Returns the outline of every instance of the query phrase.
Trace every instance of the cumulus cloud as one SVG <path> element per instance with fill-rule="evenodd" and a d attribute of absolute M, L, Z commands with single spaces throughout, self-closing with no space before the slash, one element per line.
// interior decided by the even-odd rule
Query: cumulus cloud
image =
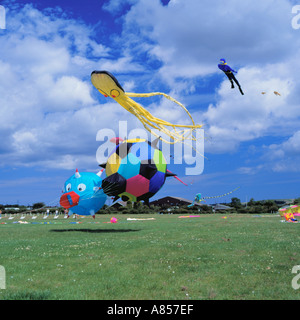
<path fill-rule="evenodd" d="M 262 156 L 263 161 L 265 162 L 267 167 L 269 167 L 272 171 L 279 172 L 300 172 L 300 130 L 295 132 L 281 143 L 273 143 L 269 145 L 264 145 L 264 152 Z"/>
<path fill-rule="evenodd" d="M 42 166 L 53 168 L 70 168 L 76 164 L 82 167 L 89 167 L 96 166 L 96 152 L 98 145 L 96 138 L 97 131 L 109 124 L 116 129 L 119 114 L 125 119 L 127 114 L 119 105 L 110 103 L 99 104 L 97 95 L 89 80 L 90 73 L 106 60 L 118 70 L 122 70 L 127 66 L 131 69 L 129 58 L 113 57 L 108 60 L 111 49 L 93 39 L 93 29 L 80 22 L 69 18 L 62 14 L 60 9 L 48 9 L 43 12 L 38 10 L 31 5 L 20 6 L 16 5 L 7 8 L 10 13 L 6 30 L 2 32 L 0 39 L 1 54 L 0 61 L 0 94 L 1 105 L 0 112 L 0 134 L 3 138 L 1 148 L 0 165 Z M 129 86 L 134 85 L 128 81 Z"/>
<path fill-rule="evenodd" d="M 163 6 L 159 0 L 154 0 L 150 2 L 146 0 L 140 0 L 133 6 L 125 18 L 124 35 L 126 41 L 133 39 L 125 35 L 135 28 L 139 29 L 139 36 L 152 41 L 152 46 L 149 53 L 163 62 L 161 72 L 170 82 L 172 77 L 193 77 L 199 75 L 206 75 L 214 72 L 217 61 L 222 57 L 230 57 L 237 64 L 256 64 L 275 63 L 289 56 L 291 52 L 297 50 L 299 42 L 297 35 L 292 33 L 290 22 L 291 18 L 291 4 L 286 0 L 247 1 L 228 0 L 225 5 L 223 1 L 217 0 L 206 0 L 199 2 L 188 0 L 170 1 L 168 6 Z"/>
<path fill-rule="evenodd" d="M 59 8 L 40 11 L 29 5 L 8 8 L 12 13 L 7 20 L 7 29 L 2 32 L 0 39 L 1 54 L 0 61 L 0 73 L 6 76 L 0 78 L 0 134 L 6 137 L 1 146 L 1 165 L 7 164 L 11 159 L 20 164 L 70 167 L 81 161 L 87 165 L 92 165 L 97 146 L 95 139 L 98 130 L 109 126 L 118 131 L 118 119 L 129 119 L 129 129 L 143 126 L 120 106 L 110 100 L 104 101 L 91 85 L 89 78 L 91 71 L 102 68 L 113 72 L 126 90 L 144 92 L 157 90 L 163 88 L 182 103 L 194 100 L 203 101 L 201 109 L 187 107 L 199 124 L 203 123 L 206 134 L 205 153 L 221 153 L 236 152 L 241 143 L 253 141 L 261 137 L 282 135 L 292 137 L 297 132 L 300 113 L 299 102 L 299 35 L 291 27 L 291 3 L 287 0 L 244 1 L 230 0 L 224 5 L 223 1 L 171 0 L 167 6 L 158 0 L 130 0 L 124 1 L 112 0 L 104 2 L 103 9 L 114 16 L 122 14 L 122 33 L 111 38 L 111 44 L 101 43 L 101 37 L 96 38 L 92 27 L 66 16 Z M 153 115 L 176 123 L 188 123 L 185 113 L 167 101 L 159 99 L 141 101 Z M 241 96 L 237 90 L 230 89 L 230 83 L 217 68 L 218 59 L 224 56 L 234 69 L 239 69 L 238 78 L 245 92 L 245 96 Z M 209 93 L 199 91 L 199 85 L 205 87 L 205 79 L 213 75 L 219 75 L 219 81 Z M 288 150 L 288 145 L 282 144 L 277 148 Z M 282 96 L 274 96 L 275 89 Z"/>
<path fill-rule="evenodd" d="M 240 70 L 237 76 L 245 91 L 245 95 L 243 97 L 237 89 L 233 90 L 228 80 L 223 81 L 217 92 L 219 101 L 215 104 L 210 104 L 206 112 L 203 113 L 204 122 L 209 126 L 207 132 L 214 142 L 214 147 L 208 150 L 213 153 L 213 148 L 219 144 L 222 149 L 216 148 L 216 152 L 225 150 L 232 151 L 238 147 L 240 142 L 249 141 L 268 134 L 278 134 L 279 127 L 284 127 L 289 120 L 295 119 L 295 109 L 287 103 L 290 90 L 290 78 L 277 77 L 276 71 L 272 74 L 261 67 L 260 69 L 254 68 L 244 68 Z M 281 97 L 274 94 L 275 90 L 280 91 Z M 296 128 L 289 127 L 291 131 Z M 273 68 L 276 70 L 276 64 Z"/>
<path fill-rule="evenodd" d="M 146 55 L 148 61 L 157 60 L 162 63 L 152 77 L 160 83 L 164 82 L 184 99 L 185 94 L 202 96 L 199 87 L 206 77 L 219 73 L 220 77 L 224 77 L 220 85 L 215 87 L 215 94 L 211 103 L 207 103 L 207 110 L 190 110 L 198 123 L 204 123 L 207 139 L 205 152 L 214 153 L 236 152 L 242 143 L 252 141 L 266 136 L 291 135 L 298 129 L 299 109 L 299 65 L 297 61 L 299 56 L 299 36 L 291 26 L 291 11 L 293 3 L 287 0 L 245 1 L 229 0 L 225 4 L 220 0 L 196 2 L 192 0 L 171 0 L 166 7 L 158 0 L 151 1 L 141 0 L 131 4 L 131 8 L 124 18 L 123 34 L 120 40 L 129 52 L 142 59 Z M 238 91 L 230 90 L 230 84 L 222 72 L 217 69 L 219 58 L 226 58 L 233 69 L 239 69 L 238 78 L 245 92 L 245 96 L 241 96 Z M 274 91 L 280 92 L 281 96 L 274 95 Z"/>

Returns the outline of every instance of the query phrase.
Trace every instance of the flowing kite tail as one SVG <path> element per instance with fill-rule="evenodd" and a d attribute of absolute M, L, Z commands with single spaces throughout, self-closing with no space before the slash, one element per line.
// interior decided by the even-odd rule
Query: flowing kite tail
<path fill-rule="evenodd" d="M 130 97 L 150 97 L 160 95 L 164 96 L 164 97 L 180 106 L 187 113 L 191 120 L 193 125 L 188 126 L 184 125 L 174 125 L 177 127 L 185 127 L 196 128 L 200 128 L 203 126 L 201 125 L 196 125 L 191 115 L 184 105 L 176 100 L 170 96 L 164 93 L 160 92 L 142 93 L 135 93 L 125 92 L 126 95 Z"/>
<path fill-rule="evenodd" d="M 172 176 L 183 184 L 187 186 L 189 186 L 185 183 L 174 174 L 169 170 L 167 168 L 167 172 L 171 174 Z"/>
<path fill-rule="evenodd" d="M 237 188 L 225 194 L 216 196 L 206 197 L 201 198 L 203 199 L 207 199 L 218 198 L 223 197 L 232 193 L 241 187 L 237 187 Z"/>

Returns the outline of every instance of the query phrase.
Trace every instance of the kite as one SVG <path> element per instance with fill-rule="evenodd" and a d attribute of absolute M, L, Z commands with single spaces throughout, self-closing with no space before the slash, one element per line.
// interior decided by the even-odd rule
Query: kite
<path fill-rule="evenodd" d="M 239 187 L 225 194 L 216 196 L 207 197 L 203 197 L 202 198 L 201 193 L 196 194 L 196 195 L 193 202 L 187 207 L 192 207 L 196 203 L 200 203 L 206 199 L 210 199 L 223 197 L 232 193 L 238 189 L 241 187 Z"/>
<path fill-rule="evenodd" d="M 142 221 L 157 220 L 155 218 L 127 218 L 128 221 Z"/>
<path fill-rule="evenodd" d="M 117 223 L 118 221 L 118 219 L 114 217 L 113 216 L 110 220 L 111 223 Z"/>
<path fill-rule="evenodd" d="M 281 95 L 279 92 L 275 91 L 274 90 L 274 94 L 278 96 L 282 96 Z M 262 92 L 260 93 L 264 95 L 267 93 L 264 91 Z"/>
<path fill-rule="evenodd" d="M 114 202 L 120 198 L 124 201 L 128 201 L 137 202 L 143 200 L 145 204 L 149 205 L 149 199 L 161 189 L 165 182 L 166 177 L 173 176 L 177 176 L 167 169 L 167 163 L 162 151 L 157 147 L 158 137 L 152 143 L 144 139 L 133 139 L 127 140 L 117 139 L 118 143 L 113 151 L 108 158 L 106 163 L 99 165 L 105 169 L 106 176 L 102 182 L 102 187 L 105 194 L 109 196 L 114 196 Z"/>
<path fill-rule="evenodd" d="M 191 215 L 187 216 L 180 216 L 177 218 L 194 218 L 201 217 L 201 215 Z"/>
<path fill-rule="evenodd" d="M 193 204 L 188 205 L 188 207 L 190 207 L 194 206 L 195 203 L 201 203 L 202 201 L 206 201 L 202 198 L 201 193 L 200 193 L 196 194 L 196 195 L 192 203 Z"/>
<path fill-rule="evenodd" d="M 291 222 L 296 223 L 298 222 L 297 218 L 296 220 L 292 212 L 287 212 L 289 213 L 285 213 L 284 216 L 286 220 L 286 222 Z"/>
<path fill-rule="evenodd" d="M 85 172 L 79 173 L 77 168 L 75 174 L 68 179 L 65 183 L 63 191 L 63 194 L 60 199 L 60 204 L 63 208 L 68 209 L 68 218 L 71 214 L 84 215 L 92 215 L 95 219 L 95 214 L 98 210 L 102 208 L 106 201 L 107 197 L 101 188 L 102 179 L 101 178 L 102 170 L 96 174 L 89 172 Z"/>
<path fill-rule="evenodd" d="M 91 74 L 91 81 L 94 86 L 100 93 L 106 97 L 110 97 L 112 98 L 128 111 L 139 119 L 147 131 L 151 132 L 155 136 L 167 143 L 172 144 L 186 140 L 196 141 L 196 138 L 193 134 L 195 130 L 201 128 L 203 125 L 196 125 L 191 115 L 184 105 L 177 101 L 173 98 L 166 94 L 161 92 L 141 93 L 135 93 L 125 92 L 124 90 L 115 77 L 107 71 L 93 71 Z M 148 97 L 157 96 L 160 95 L 179 105 L 187 114 L 193 124 L 185 125 L 173 124 L 167 121 L 155 117 L 142 106 L 129 97 Z M 166 140 L 152 130 L 153 128 L 170 137 L 171 141 Z"/>
<path fill-rule="evenodd" d="M 290 221 L 288 220 L 294 219 L 294 216 L 300 216 L 300 206 L 298 205 L 289 205 L 291 206 L 286 206 L 279 209 L 279 213 L 281 217 L 286 219 L 286 221 Z"/>
<path fill-rule="evenodd" d="M 218 68 L 224 72 L 228 78 L 231 83 L 231 87 L 232 89 L 234 88 L 234 84 L 233 81 L 236 83 L 239 89 L 241 94 L 244 95 L 244 94 L 238 81 L 234 75 L 234 73 L 236 73 L 238 72 L 234 70 L 227 64 L 225 59 L 220 59 L 220 63 L 218 64 Z"/>

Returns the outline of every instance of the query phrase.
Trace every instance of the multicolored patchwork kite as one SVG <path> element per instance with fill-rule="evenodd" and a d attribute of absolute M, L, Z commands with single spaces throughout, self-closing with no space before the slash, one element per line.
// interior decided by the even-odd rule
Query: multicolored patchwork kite
<path fill-rule="evenodd" d="M 167 170 L 167 162 L 161 150 L 157 147 L 158 139 L 154 140 L 152 143 L 144 139 L 134 139 L 126 140 L 118 139 L 116 147 L 108 158 L 107 162 L 101 165 L 105 170 L 106 176 L 103 180 L 102 187 L 105 194 L 115 197 L 114 201 L 120 198 L 124 201 L 130 201 L 135 202 L 143 200 L 147 204 L 149 204 L 149 199 L 161 189 L 165 182 L 166 177 L 176 175 Z"/>

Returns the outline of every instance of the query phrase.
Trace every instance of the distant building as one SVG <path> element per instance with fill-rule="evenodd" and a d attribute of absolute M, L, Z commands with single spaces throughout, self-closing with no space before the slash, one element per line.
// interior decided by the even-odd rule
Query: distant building
<path fill-rule="evenodd" d="M 119 201 L 115 203 L 110 207 L 114 208 L 118 208 L 117 209 L 121 207 L 126 207 L 127 206 L 127 202 L 121 201 Z"/>
<path fill-rule="evenodd" d="M 274 201 L 276 205 L 280 206 L 289 205 L 293 204 L 293 203 L 295 199 L 274 199 L 276 200 L 272 200 Z"/>
<path fill-rule="evenodd" d="M 150 205 L 153 205 L 161 207 L 166 206 L 164 205 L 171 206 L 185 206 L 192 204 L 192 202 L 194 201 L 179 197 L 174 197 L 168 196 L 163 198 L 150 202 Z M 195 203 L 195 205 L 200 206 L 204 205 L 203 204 Z"/>
<path fill-rule="evenodd" d="M 18 207 L 7 207 L 5 208 L 4 209 L 4 210 L 9 211 L 9 210 L 12 211 L 18 211 L 21 209 Z"/>
<path fill-rule="evenodd" d="M 230 210 L 234 208 L 221 204 L 214 204 L 216 205 L 212 205 L 212 207 L 214 211 L 221 210 Z"/>

